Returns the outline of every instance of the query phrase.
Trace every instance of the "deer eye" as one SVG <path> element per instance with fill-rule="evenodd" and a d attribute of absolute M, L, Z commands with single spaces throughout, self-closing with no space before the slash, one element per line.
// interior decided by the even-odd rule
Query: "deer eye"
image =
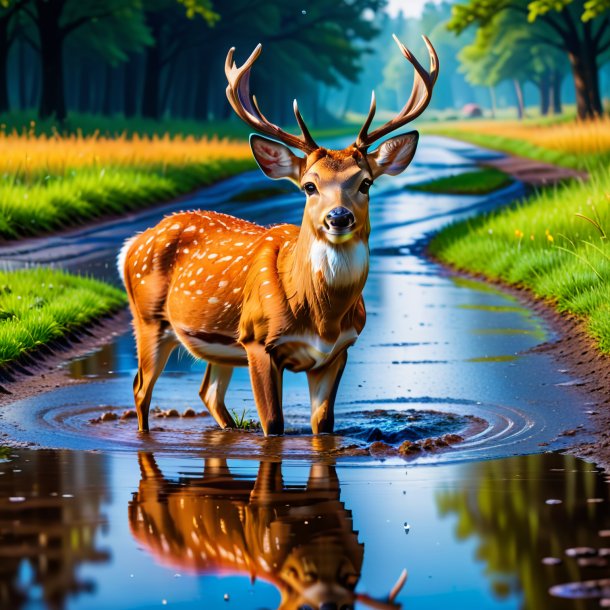
<path fill-rule="evenodd" d="M 372 184 L 371 180 L 366 179 L 364 180 L 363 180 L 359 188 L 359 192 L 367 195 Z"/>
<path fill-rule="evenodd" d="M 317 189 L 314 183 L 310 182 L 303 184 L 303 188 L 307 195 L 313 195 L 317 193 Z"/>

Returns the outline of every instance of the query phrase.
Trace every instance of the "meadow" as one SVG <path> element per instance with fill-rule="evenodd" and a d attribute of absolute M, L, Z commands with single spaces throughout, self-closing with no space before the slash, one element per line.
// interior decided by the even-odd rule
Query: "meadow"
<path fill-rule="evenodd" d="M 461 195 L 481 195 L 493 192 L 510 184 L 512 180 L 508 175 L 494 168 L 482 168 L 478 170 L 445 177 L 419 184 L 409 185 L 408 189 L 422 192 L 452 194 Z"/>
<path fill-rule="evenodd" d="M 574 314 L 585 320 L 589 331 L 603 352 L 610 353 L 610 246 L 607 241 L 610 230 L 610 169 L 605 161 L 610 155 L 610 119 L 583 123 L 564 123 L 556 125 L 525 125 L 518 129 L 514 124 L 473 122 L 452 128 L 453 135 L 492 148 L 507 149 L 496 145 L 499 137 L 516 144 L 514 149 L 529 150 L 531 156 L 538 159 L 537 150 L 542 151 L 542 159 L 548 154 L 579 160 L 569 166 L 589 169 L 589 181 L 575 181 L 536 192 L 525 200 L 501 210 L 450 226 L 438 234 L 430 245 L 430 253 L 441 261 L 459 269 L 528 288 L 537 296 L 553 304 L 560 312 Z"/>
<path fill-rule="evenodd" d="M 96 320 L 125 306 L 126 298 L 123 291 L 95 280 L 71 275 L 61 271 L 44 268 L 6 272 L 0 272 L 0 367 L 30 352 Z"/>
<path fill-rule="evenodd" d="M 220 139 L 215 136 L 143 135 L 122 133 L 111 137 L 93 133 L 85 136 L 82 132 L 49 135 L 45 132 L 39 133 L 33 123 L 28 130 L 0 130 L 0 238 L 13 239 L 64 229 L 95 218 L 120 214 L 174 197 L 256 166 L 247 142 Z"/>

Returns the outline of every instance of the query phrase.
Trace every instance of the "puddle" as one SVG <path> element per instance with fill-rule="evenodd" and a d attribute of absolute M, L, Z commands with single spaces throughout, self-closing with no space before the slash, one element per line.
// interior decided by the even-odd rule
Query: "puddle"
<path fill-rule="evenodd" d="M 606 568 L 589 560 L 606 557 L 610 524 L 608 482 L 590 464 L 568 457 L 552 454 L 453 465 L 380 468 L 379 463 L 339 464 L 312 462 L 203 459 L 142 452 L 138 454 L 19 450 L 0 466 L 0 606 L 14 610 L 32 608 L 109 609 L 177 607 L 182 608 L 295 609 L 333 603 L 339 608 L 379 608 L 405 568 L 410 577 L 396 600 L 398 607 L 413 610 L 447 607 L 516 610 L 595 609 L 610 592 Z"/>

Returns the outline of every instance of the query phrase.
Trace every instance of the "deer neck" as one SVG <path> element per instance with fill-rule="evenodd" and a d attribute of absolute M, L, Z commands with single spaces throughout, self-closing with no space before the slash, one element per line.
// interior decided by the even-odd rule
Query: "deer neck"
<path fill-rule="evenodd" d="M 341 322 L 347 313 L 353 309 L 362 293 L 368 273 L 369 259 L 368 238 L 364 236 L 356 236 L 344 244 L 333 244 L 322 238 L 318 238 L 312 230 L 303 225 L 296 241 L 291 248 L 285 250 L 282 276 L 285 289 L 294 317 L 307 316 L 320 335 L 334 334 L 340 332 Z"/>

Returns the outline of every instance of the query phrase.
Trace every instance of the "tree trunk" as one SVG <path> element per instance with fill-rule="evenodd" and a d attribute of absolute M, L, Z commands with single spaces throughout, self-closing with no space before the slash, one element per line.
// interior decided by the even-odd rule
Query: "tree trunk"
<path fill-rule="evenodd" d="M 82 62 L 80 70 L 80 76 L 78 82 L 78 92 L 77 107 L 79 112 L 86 113 L 91 110 L 90 99 L 91 90 L 90 81 L 90 72 L 91 68 L 88 64 L 88 62 Z"/>
<path fill-rule="evenodd" d="M 551 74 L 551 103 L 553 111 L 553 114 L 558 115 L 562 114 L 562 108 L 561 91 L 562 87 L 563 75 L 560 70 L 554 69 Z"/>
<path fill-rule="evenodd" d="M 513 83 L 515 91 L 517 106 L 518 119 L 520 120 L 524 118 L 524 104 L 522 88 L 520 83 L 517 79 L 513 79 Z"/>
<path fill-rule="evenodd" d="M 123 103 L 124 113 L 125 117 L 132 117 L 136 115 L 137 109 L 137 81 L 138 71 L 135 58 L 132 56 L 126 63 L 123 70 L 124 78 Z"/>
<path fill-rule="evenodd" d="M 9 104 L 7 80 L 7 70 L 9 45 L 7 41 L 7 34 L 6 27 L 2 27 L 0 30 L 0 113 L 4 113 L 9 111 Z"/>
<path fill-rule="evenodd" d="M 198 120 L 206 121 L 209 117 L 209 112 L 210 100 L 209 93 L 210 67 L 209 61 L 205 61 L 205 56 L 202 55 L 204 61 L 199 63 L 199 68 L 197 71 L 197 76 L 195 90 L 195 94 L 194 117 Z"/>
<path fill-rule="evenodd" d="M 64 35 L 60 26 L 60 19 L 64 4 L 64 0 L 36 0 L 36 5 L 38 16 L 36 23 L 39 32 L 42 79 L 42 87 L 39 112 L 40 118 L 54 117 L 62 122 L 66 117 L 64 89 L 63 50 Z"/>
<path fill-rule="evenodd" d="M 541 116 L 547 116 L 549 112 L 550 108 L 551 98 L 551 86 L 550 71 L 546 70 L 542 75 L 538 83 L 537 83 L 539 91 L 540 99 L 540 112 Z"/>
<path fill-rule="evenodd" d="M 108 63 L 105 65 L 104 76 L 104 87 L 102 93 L 101 114 L 105 116 L 110 116 L 112 112 L 113 79 L 114 73 L 113 67 Z"/>
<path fill-rule="evenodd" d="M 497 106 L 495 90 L 494 86 L 490 86 L 489 89 L 491 105 L 491 114 L 493 119 L 495 119 L 496 118 Z"/>
<path fill-rule="evenodd" d="M 160 75 L 162 67 L 161 54 L 161 28 L 162 24 L 160 15 L 153 13 L 149 13 L 146 20 L 151 32 L 154 42 L 152 46 L 147 47 L 145 58 L 145 67 L 144 84 L 142 104 L 142 116 L 147 118 L 160 119 Z"/>
<path fill-rule="evenodd" d="M 20 40 L 18 48 L 18 70 L 19 76 L 18 101 L 20 109 L 26 108 L 27 104 L 27 80 L 28 74 L 26 70 L 26 44 L 24 40 Z"/>

